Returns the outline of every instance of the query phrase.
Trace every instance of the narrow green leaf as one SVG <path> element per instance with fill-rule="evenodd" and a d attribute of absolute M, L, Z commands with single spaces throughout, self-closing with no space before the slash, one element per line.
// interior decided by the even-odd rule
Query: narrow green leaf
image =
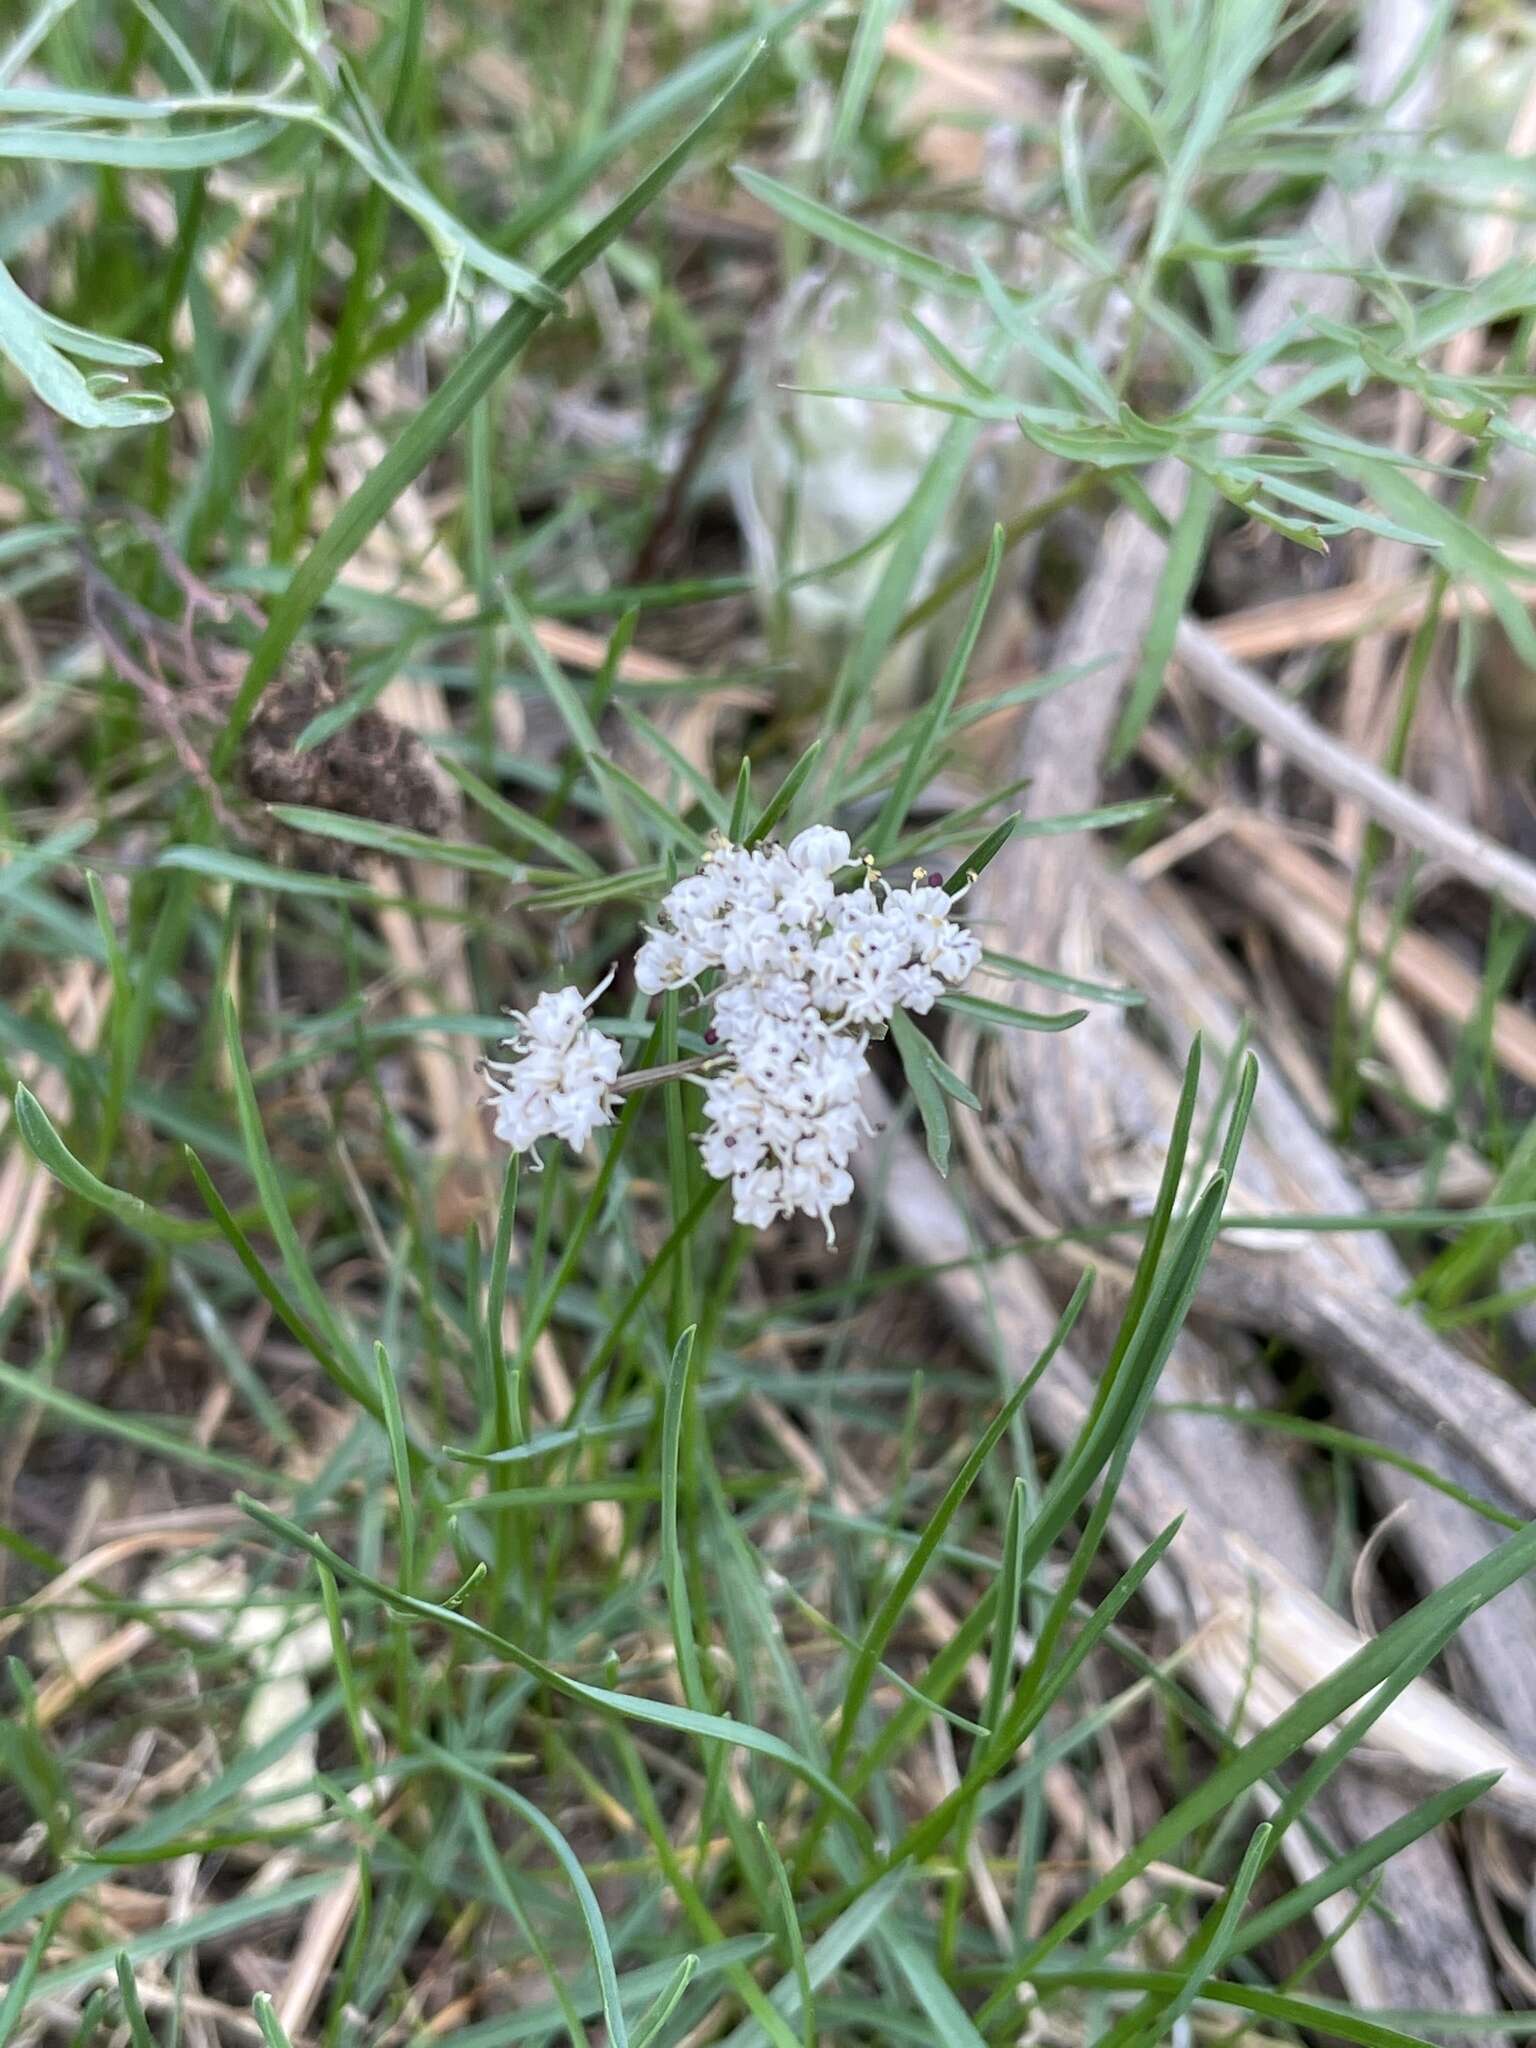
<path fill-rule="evenodd" d="M 1197 1032 L 1190 1044 L 1159 1183 L 1106 1378 L 1106 1386 L 1120 1362 L 1145 1309 L 1176 1210 L 1198 1098 L 1198 1087 L 1203 1055 L 1203 1040 Z"/>
<path fill-rule="evenodd" d="M 1065 38 L 1093 72 L 1105 93 L 1135 122 L 1156 154 L 1162 155 L 1161 135 L 1137 66 L 1104 31 L 1063 0 L 1010 0 L 1010 4 Z"/>
<path fill-rule="evenodd" d="M 1137 823 L 1159 816 L 1171 806 L 1172 798 L 1161 796 L 1100 806 L 1090 811 L 1022 821 L 1018 827 L 1020 837 L 1058 836 Z"/>
<path fill-rule="evenodd" d="M 839 1769 L 856 1732 L 859 1715 L 873 1679 L 876 1664 L 890 1636 L 937 1551 L 954 1516 L 1029 1393 L 1033 1391 L 1073 1327 L 1088 1297 L 1093 1277 L 1090 1271 L 1082 1277 L 1047 1346 L 975 1443 L 929 1519 L 900 1572 L 883 1597 L 867 1629 L 858 1657 L 845 1683 L 838 1735 L 832 1754 L 832 1769 Z"/>
<path fill-rule="evenodd" d="M 1109 765 L 1114 769 L 1125 764 L 1155 710 L 1172 653 L 1178 625 L 1200 573 L 1217 494 L 1206 478 L 1191 474 L 1183 506 L 1173 530 L 1137 666 L 1126 696 L 1112 746 Z"/>
<path fill-rule="evenodd" d="M 296 1232 L 267 1140 L 243 1048 L 238 1012 L 231 994 L 225 990 L 221 1007 L 224 1041 L 247 1166 L 255 1182 L 262 1208 L 293 1288 L 308 1317 L 333 1351 L 344 1355 L 350 1348 L 314 1273 L 306 1251 Z"/>
<path fill-rule="evenodd" d="M 290 869 L 220 848 L 181 843 L 164 849 L 155 859 L 156 869 L 193 873 L 212 881 L 267 889 L 277 893 L 327 900 L 376 905 L 391 901 L 369 886 L 353 879 Z"/>
<path fill-rule="evenodd" d="M 611 790 L 641 811 L 654 829 L 662 846 L 677 845 L 696 861 L 702 858 L 706 844 L 705 838 L 682 819 L 674 806 L 655 796 L 626 771 L 598 752 L 587 754 L 586 765 L 599 781 L 610 786 Z"/>
<path fill-rule="evenodd" d="M 156 1422 L 110 1408 L 98 1406 L 56 1385 L 42 1372 L 24 1372 L 0 1359 L 0 1389 L 21 1403 L 35 1406 L 60 1418 L 69 1428 L 118 1440 L 138 1453 L 242 1484 L 255 1483 L 263 1474 L 262 1466 L 201 1445 L 190 1435 L 182 1436 Z"/>
<path fill-rule="evenodd" d="M 629 705 L 621 705 L 617 712 L 631 729 L 640 735 L 652 754 L 658 754 L 694 793 L 694 798 L 717 831 L 728 831 L 731 824 L 731 810 L 709 777 L 699 772 L 681 749 L 675 747 L 659 725 Z"/>
<path fill-rule="evenodd" d="M 211 167 L 238 160 L 266 146 L 283 132 L 283 123 L 265 119 L 238 120 L 198 133 L 135 135 L 113 130 L 68 129 L 24 122 L 0 124 L 0 159 L 59 162 L 172 172 Z"/>
<path fill-rule="evenodd" d="M 396 1495 L 400 1583 L 405 1592 L 415 1591 L 417 1546 L 416 1541 L 417 1519 L 407 1434 L 398 1384 L 384 1344 L 376 1342 L 374 1348 L 375 1372 L 389 1445 Z"/>
<path fill-rule="evenodd" d="M 803 752 L 748 832 L 743 843 L 753 847 L 769 835 L 791 808 L 818 761 L 824 746 L 824 739 L 816 738 Z"/>
<path fill-rule="evenodd" d="M 700 1956 L 690 1953 L 678 1964 L 670 1982 L 666 1984 L 635 2028 L 632 2048 L 651 2048 L 700 1969 Z"/>
<path fill-rule="evenodd" d="M 996 1732 L 1001 1723 L 1013 1667 L 1024 1582 L 1023 1560 L 1024 1520 L 1026 1501 L 1024 1481 L 1016 1476 L 1011 1489 L 1003 1539 L 1001 1563 L 998 1581 L 987 1694 L 983 1717 L 990 1734 Z"/>
<path fill-rule="evenodd" d="M 537 197 L 514 217 L 503 239 L 507 247 L 522 248 L 557 219 L 621 154 L 666 125 L 690 101 L 710 91 L 750 61 L 755 47 L 773 46 L 825 7 L 829 0 L 796 0 L 767 19 L 758 16 L 750 26 L 708 47 L 665 76 L 611 122 L 590 144 L 561 165 L 542 183 Z"/>
<path fill-rule="evenodd" d="M 1511 586 L 1511 578 L 1530 573 L 1507 560 L 1497 547 L 1452 509 L 1442 504 L 1390 463 L 1341 451 L 1335 455 L 1336 467 L 1361 483 L 1381 506 L 1404 525 L 1429 536 L 1439 549 L 1441 562 L 1454 575 L 1470 581 L 1482 591 L 1523 661 L 1536 667 L 1536 631 L 1526 605 Z"/>
<path fill-rule="evenodd" d="M 980 1100 L 970 1086 L 943 1058 L 932 1044 L 925 1038 L 924 1042 L 927 1047 L 927 1064 L 936 1081 L 945 1094 L 973 1111 L 980 1112 L 982 1106 Z"/>
<path fill-rule="evenodd" d="M 435 835 L 346 813 L 283 803 L 268 804 L 268 813 L 279 823 L 295 831 L 374 850 L 396 859 L 413 860 L 490 875 L 512 883 L 524 883 L 533 870 L 479 843 L 448 841 Z M 547 878 L 549 871 L 536 871 Z"/>
<path fill-rule="evenodd" d="M 141 391 L 104 396 L 105 389 L 123 379 L 103 372 L 89 378 L 83 375 L 61 350 L 60 323 L 54 323 L 21 291 L 4 265 L 0 263 L 0 352 L 9 358 L 45 405 L 78 426 L 91 429 L 120 429 L 160 423 L 170 416 L 170 403 L 162 396 Z M 105 337 L 82 336 L 79 330 L 65 330 L 78 337 L 73 352 L 100 355 L 112 345 Z"/>
<path fill-rule="evenodd" d="M 904 1881 L 904 1873 L 894 1873 L 847 1907 L 807 1951 L 806 1964 L 811 1985 L 819 1989 L 875 1932 L 891 1911 Z M 781 1980 L 771 1995 L 771 2006 L 775 2013 L 789 2019 L 797 2016 L 801 1994 L 798 1980 L 793 1974 Z M 760 2016 L 747 2019 L 721 2043 L 721 2048 L 761 2048 L 768 2036 Z"/>
<path fill-rule="evenodd" d="M 162 1214 L 141 1199 L 103 1183 L 71 1154 L 39 1101 L 24 1084 L 18 1084 L 14 1104 L 17 1125 L 26 1144 L 46 1171 L 73 1193 L 105 1212 L 124 1227 L 158 1242 L 177 1244 L 205 1241 L 214 1233 L 208 1225 Z"/>
<path fill-rule="evenodd" d="M 910 1987 L 932 2029 L 933 2048 L 985 2048 L 982 2035 L 941 1974 L 925 1944 L 893 1932 L 883 1943 L 884 1952 Z"/>
<path fill-rule="evenodd" d="M 772 1875 L 794 1976 L 799 1990 L 801 2029 L 804 2048 L 816 2048 L 817 2034 L 814 1991 L 789 1876 L 770 1833 L 761 1820 L 756 1826 Z"/>
<path fill-rule="evenodd" d="M 1193 2007 L 1206 1985 L 1227 1960 L 1237 1938 L 1238 1922 L 1264 1864 L 1271 1834 L 1269 1823 L 1261 1823 L 1253 1834 L 1238 1871 L 1225 1897 L 1210 1910 L 1182 1959 L 1187 1971 L 1178 1993 L 1165 2004 L 1152 1994 L 1147 2002 L 1151 2009 L 1145 2024 L 1138 2028 L 1132 2015 L 1124 2022 L 1126 2048 L 1147 2048 L 1171 2031 Z"/>
<path fill-rule="evenodd" d="M 1147 999 L 1140 991 L 1072 976 L 987 949 L 983 955 L 984 964 L 996 973 L 1029 981 L 1092 1001 L 1127 1007 L 1142 1007 Z"/>
<path fill-rule="evenodd" d="M 1299 1754 L 1312 1737 L 1385 1680 L 1423 1667 L 1443 1640 L 1471 1614 L 1536 1567 L 1536 1526 L 1533 1522 L 1386 1627 L 1199 1782 L 1193 1790 L 1169 1809 L 1118 1863 L 1068 1907 L 1050 1930 L 1022 1959 L 1010 1981 L 1017 1982 L 1034 1975 L 1050 1950 L 1072 1935 L 1153 1860 L 1175 1855 L 1190 1831 L 1223 1812 L 1257 1780 Z M 1001 1992 L 989 2004 L 1001 2003 Z"/>
<path fill-rule="evenodd" d="M 294 2048 L 291 2039 L 279 2018 L 270 1994 L 258 1991 L 252 2000 L 252 2014 L 261 2033 L 265 2048 Z"/>
<path fill-rule="evenodd" d="M 854 146 L 884 52 L 884 41 L 887 29 L 900 13 L 905 0 L 863 0 L 839 89 L 831 134 L 826 147 L 826 161 L 830 166 L 847 156 Z"/>
<path fill-rule="evenodd" d="M 190 1147 L 183 1147 L 183 1157 L 216 1226 L 235 1252 L 249 1279 L 289 1331 L 335 1384 L 383 1426 L 383 1412 L 376 1393 L 329 1348 L 324 1339 L 311 1328 L 274 1280 L 225 1203 L 204 1166 Z"/>
<path fill-rule="evenodd" d="M 1502 1773 L 1493 1770 L 1452 1786 L 1428 1798 L 1365 1841 L 1330 1862 L 1313 1877 L 1247 1919 L 1230 1954 L 1250 1953 L 1296 1922 L 1311 1917 L 1322 1903 L 1347 1889 L 1351 1889 L 1415 1841 L 1451 1821 L 1496 1785 Z"/>
<path fill-rule="evenodd" d="M 947 1177 L 950 1152 L 951 1134 L 944 1092 L 932 1068 L 926 1039 L 904 1010 L 897 1008 L 891 1015 L 889 1029 L 923 1122 L 929 1155 L 936 1170 Z"/>
<path fill-rule="evenodd" d="M 980 297 L 978 284 L 966 274 L 870 228 L 743 162 L 732 166 L 732 175 L 753 197 L 799 229 L 925 289 L 952 296 Z"/>
<path fill-rule="evenodd" d="M 1085 1008 L 1056 1013 L 1032 1012 L 960 991 L 953 991 L 940 998 L 940 1006 L 995 1026 L 1049 1033 L 1064 1031 L 1084 1021 L 1088 1014 Z"/>
<path fill-rule="evenodd" d="M 41 1913 L 37 1926 L 0 1998 L 0 2048 L 8 2048 L 15 2039 L 25 2014 L 44 1959 L 66 1908 L 67 1901 L 62 1901 Z"/>
<path fill-rule="evenodd" d="M 417 1737 L 421 1748 L 456 1778 L 509 1807 L 537 1834 L 554 1856 L 570 1886 L 591 1948 L 599 1986 L 604 2024 L 614 2048 L 629 2048 L 630 2041 L 612 1948 L 597 1896 L 581 1863 L 563 1834 L 531 1800 L 423 1734 Z"/>
<path fill-rule="evenodd" d="M 692 1708 L 707 1710 L 708 1696 L 699 1659 L 694 1620 L 678 1527 L 680 1479 L 679 1468 L 695 1332 L 692 1325 L 682 1333 L 674 1347 L 666 1379 L 661 1452 L 661 1568 L 678 1667 L 685 1699 Z"/>
<path fill-rule="evenodd" d="M 1328 2000 L 1296 1997 L 1258 1986 L 1218 1982 L 1205 1984 L 1201 2000 L 1249 2012 L 1310 2033 L 1321 2033 L 1366 2048 L 1427 2048 L 1423 2037 Z M 1184 1980 L 1177 1972 L 1115 1968 L 1073 1963 L 1044 1965 L 1034 1974 L 1041 1988 L 1058 1987 L 1107 1992 L 1147 1991 L 1174 1997 Z"/>
<path fill-rule="evenodd" d="M 954 872 L 943 885 L 946 893 L 952 897 L 957 896 L 981 874 L 1008 842 L 1020 824 L 1019 814 L 1013 814 L 990 832 L 957 866 Z"/>
<path fill-rule="evenodd" d="M 987 556 L 965 624 L 952 651 L 941 682 L 918 727 L 896 781 L 869 835 L 869 845 L 877 862 L 884 858 L 887 850 L 900 833 L 910 807 L 933 770 L 933 753 L 942 739 L 958 692 L 963 682 L 997 581 L 1004 547 L 1004 529 L 995 525 Z"/>
<path fill-rule="evenodd" d="M 439 755 L 439 764 L 447 775 L 475 804 L 512 836 L 524 840 L 560 864 L 583 876 L 596 878 L 600 872 L 598 864 L 586 850 L 538 817 L 508 800 L 451 756 Z"/>
<path fill-rule="evenodd" d="M 751 799 L 751 758 L 744 755 L 739 766 L 727 830 L 727 837 L 734 844 L 740 844 L 747 828 Z"/>

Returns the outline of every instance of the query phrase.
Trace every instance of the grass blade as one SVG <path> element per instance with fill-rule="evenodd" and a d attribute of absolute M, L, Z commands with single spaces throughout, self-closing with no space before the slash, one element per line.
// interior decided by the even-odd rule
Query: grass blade
<path fill-rule="evenodd" d="M 206 1241 L 214 1232 L 211 1226 L 163 1214 L 139 1198 L 106 1185 L 70 1153 L 39 1101 L 23 1083 L 15 1089 L 15 1118 L 22 1137 L 39 1164 L 64 1187 L 133 1232 L 162 1243 L 181 1244 Z"/>

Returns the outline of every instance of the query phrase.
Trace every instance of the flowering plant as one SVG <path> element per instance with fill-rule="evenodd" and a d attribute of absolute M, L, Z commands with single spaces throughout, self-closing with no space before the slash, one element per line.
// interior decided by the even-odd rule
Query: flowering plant
<path fill-rule="evenodd" d="M 698 870 L 672 887 L 635 959 L 635 982 L 647 996 L 693 988 L 710 1007 L 706 1056 L 688 1069 L 704 1090 L 703 1165 L 716 1180 L 730 1181 L 736 1220 L 759 1229 L 794 1212 L 816 1216 L 833 1239 L 832 1213 L 854 1192 L 848 1161 L 870 1126 L 861 1101 L 871 1034 L 885 1029 L 898 1010 L 925 1015 L 942 993 L 963 983 L 981 959 L 979 942 L 951 916 L 953 899 L 937 878 L 918 871 L 910 887 L 889 887 L 866 860 L 856 864 L 846 832 L 818 825 L 800 833 L 785 847 L 713 843 Z M 603 984 L 587 998 L 572 986 L 542 997 L 524 1017 L 512 1060 L 491 1064 L 498 1136 L 522 1152 L 550 1134 L 578 1148 L 613 1115 L 620 1093 L 651 1078 L 644 1070 L 621 1078 L 619 1046 L 585 1019 Z M 839 891 L 837 880 L 855 865 L 863 869 L 855 885 Z"/>

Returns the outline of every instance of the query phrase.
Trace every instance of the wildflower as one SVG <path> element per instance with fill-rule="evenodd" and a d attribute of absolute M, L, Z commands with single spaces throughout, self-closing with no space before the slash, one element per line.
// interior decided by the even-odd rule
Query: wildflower
<path fill-rule="evenodd" d="M 708 1173 L 731 1184 L 736 1219 L 755 1228 L 797 1212 L 817 1217 L 833 1240 L 832 1214 L 854 1191 L 848 1161 L 869 1126 L 859 1105 L 870 1031 L 883 1028 L 898 1007 L 925 1014 L 945 989 L 965 979 L 980 959 L 980 945 L 951 916 L 952 898 L 921 874 L 907 890 L 886 889 L 867 858 L 859 885 L 838 894 L 836 878 L 854 863 L 849 835 L 834 827 L 816 826 L 799 833 L 786 848 L 714 844 L 697 872 L 674 885 L 636 959 L 636 979 L 646 993 L 697 984 L 706 971 L 716 976 L 705 1043 L 721 1055 L 701 1077 L 706 1125 L 699 1148 Z"/>
<path fill-rule="evenodd" d="M 908 888 L 888 888 L 866 853 L 856 864 L 846 832 L 815 825 L 780 847 L 713 843 L 696 873 L 680 879 L 669 892 L 635 959 L 636 984 L 647 994 L 707 986 L 711 1011 L 701 1060 L 620 1079 L 621 1049 L 586 1020 L 594 999 L 571 987 L 545 994 L 521 1020 L 515 1059 L 492 1064 L 497 1136 L 523 1151 L 552 1134 L 578 1149 L 612 1116 L 619 1089 L 690 1072 L 703 1088 L 702 1163 L 713 1178 L 730 1183 L 736 1220 L 757 1229 L 798 1212 L 819 1219 L 833 1243 L 833 1213 L 853 1195 L 852 1153 L 871 1128 L 861 1105 L 871 1032 L 880 1033 L 899 1007 L 924 1015 L 945 991 L 966 979 L 980 959 L 980 943 L 952 918 L 953 898 L 919 869 Z M 853 865 L 863 867 L 856 885 L 839 892 L 837 880 Z"/>
<path fill-rule="evenodd" d="M 834 874 L 851 863 L 851 844 L 848 834 L 838 829 L 820 825 L 803 831 L 792 840 L 787 851 L 788 861 L 797 868 L 829 874 Z"/>
<path fill-rule="evenodd" d="M 541 1137 L 557 1136 L 576 1151 L 585 1147 L 595 1129 L 613 1120 L 613 1088 L 623 1063 L 620 1044 L 586 1022 L 590 1007 L 607 985 L 606 980 L 587 998 L 572 986 L 543 994 L 528 1012 L 513 1012 L 522 1029 L 504 1044 L 516 1048 L 516 1058 L 488 1063 L 495 1106 L 494 1134 L 518 1151 L 531 1151 L 538 1165 L 536 1146 Z"/>

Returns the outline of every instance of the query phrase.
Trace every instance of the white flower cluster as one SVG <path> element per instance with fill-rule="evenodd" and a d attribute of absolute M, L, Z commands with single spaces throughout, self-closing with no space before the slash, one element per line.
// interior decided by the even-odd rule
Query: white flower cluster
<path fill-rule="evenodd" d="M 708 1041 L 721 1047 L 721 1067 L 704 1078 L 703 1162 L 714 1178 L 731 1180 L 735 1217 L 756 1228 L 798 1211 L 817 1216 L 832 1239 L 831 1215 L 854 1191 L 847 1161 L 868 1125 L 858 1102 L 871 1028 L 885 1025 L 898 1007 L 925 1014 L 944 990 L 966 979 L 980 959 L 980 944 L 951 918 L 952 899 L 934 882 L 890 890 L 866 875 L 863 885 L 838 895 L 834 878 L 852 862 L 849 837 L 833 827 L 815 827 L 798 835 L 787 848 L 718 845 L 706 855 L 700 872 L 677 883 L 661 906 L 661 921 L 638 952 L 635 971 L 639 988 L 651 994 L 696 984 L 706 972 L 717 975 Z"/>
<path fill-rule="evenodd" d="M 613 1089 L 623 1061 L 619 1042 L 587 1023 L 587 1011 L 605 986 L 606 981 L 585 998 L 574 986 L 541 995 L 529 1012 L 512 1012 L 522 1027 L 516 1037 L 503 1042 L 518 1049 L 512 1061 L 486 1063 L 494 1091 L 496 1136 L 518 1151 L 531 1151 L 542 1137 L 556 1136 L 579 1151 L 598 1127 L 613 1120 Z"/>

